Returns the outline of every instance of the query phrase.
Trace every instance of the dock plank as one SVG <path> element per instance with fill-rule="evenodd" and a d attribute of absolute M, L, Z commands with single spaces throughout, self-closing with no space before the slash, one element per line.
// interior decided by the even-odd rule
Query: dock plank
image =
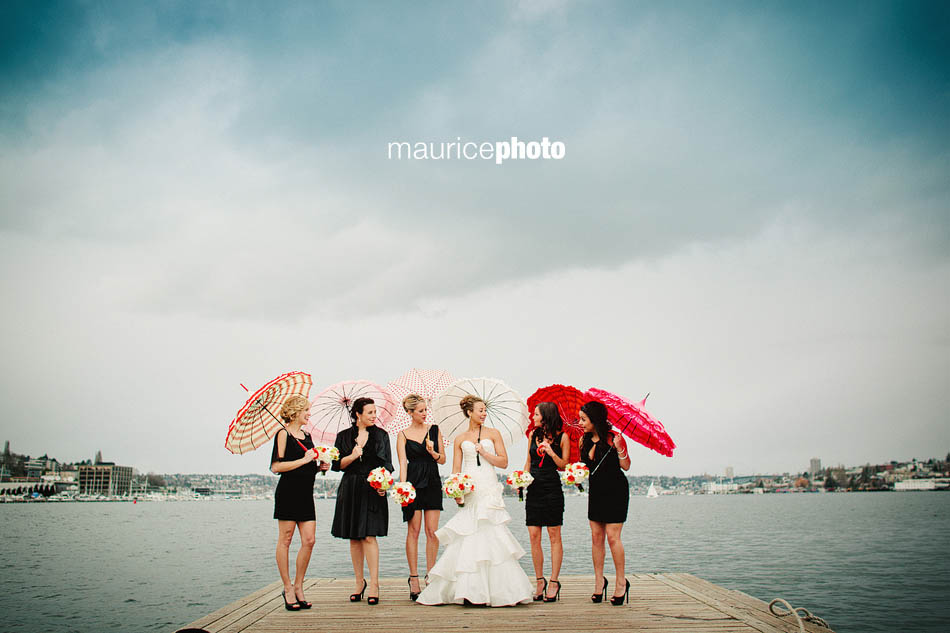
<path fill-rule="evenodd" d="M 417 633 L 529 630 L 541 633 L 626 631 L 634 629 L 648 633 L 788 633 L 798 628 L 789 628 L 789 622 L 769 614 L 765 603 L 745 594 L 723 588 L 688 574 L 631 574 L 630 603 L 617 608 L 606 602 L 594 605 L 590 600 L 594 576 L 563 577 L 561 599 L 554 603 L 534 603 L 502 608 L 451 605 L 425 607 L 409 600 L 405 578 L 381 579 L 380 605 L 368 606 L 365 600 L 351 604 L 347 598 L 353 590 L 353 578 L 320 578 L 308 580 L 304 587 L 314 609 L 296 612 L 285 611 L 281 602 L 281 583 L 273 583 L 188 625 L 212 633 L 358 632 Z M 826 628 L 810 630 L 830 633 Z"/>

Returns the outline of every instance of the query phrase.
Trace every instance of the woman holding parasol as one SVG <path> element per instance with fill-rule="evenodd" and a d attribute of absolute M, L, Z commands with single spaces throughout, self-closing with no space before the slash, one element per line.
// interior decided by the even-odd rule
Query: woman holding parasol
<path fill-rule="evenodd" d="M 354 399 L 350 412 L 352 427 L 341 431 L 336 436 L 335 445 L 341 457 L 333 463 L 332 470 L 344 472 L 339 485 L 331 534 L 335 537 L 349 539 L 357 592 L 349 596 L 352 602 L 360 601 L 368 587 L 367 604 L 374 605 L 379 603 L 379 551 L 376 537 L 388 535 L 388 508 L 384 491 L 374 489 L 367 480 L 370 471 L 381 466 L 392 472 L 393 468 L 388 434 L 375 425 L 377 415 L 374 400 L 365 396 Z M 364 560 L 370 571 L 369 584 L 364 578 Z"/>

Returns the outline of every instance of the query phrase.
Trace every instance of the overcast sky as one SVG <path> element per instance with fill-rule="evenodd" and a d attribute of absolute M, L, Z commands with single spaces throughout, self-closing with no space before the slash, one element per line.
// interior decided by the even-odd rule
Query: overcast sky
<path fill-rule="evenodd" d="M 72 461 L 95 456 L 155 472 L 266 472 L 270 450 L 235 457 L 222 447 L 229 422 L 245 400 L 244 390 L 292 369 L 312 372 L 316 391 L 338 380 L 364 378 L 385 383 L 412 366 L 503 379 L 525 396 L 554 381 L 643 397 L 679 445 L 672 460 L 641 449 L 633 451 L 633 474 L 801 472 L 813 456 L 830 465 L 944 456 L 950 449 L 950 15 L 947 3 L 850 2 L 598 3 L 550 1 L 479 3 L 42 3 L 13 1 L 0 7 L 0 260 L 2 264 L 0 435 L 14 451 Z M 558 161 L 392 161 L 386 157 L 390 141 L 498 141 L 513 137 L 564 141 L 567 155 Z M 513 447 L 512 465 L 524 463 L 524 444 Z"/>

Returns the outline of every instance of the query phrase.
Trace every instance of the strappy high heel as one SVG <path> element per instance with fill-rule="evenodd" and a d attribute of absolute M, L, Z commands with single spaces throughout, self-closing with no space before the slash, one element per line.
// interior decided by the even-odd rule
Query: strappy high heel
<path fill-rule="evenodd" d="M 297 605 L 302 609 L 306 610 L 312 608 L 312 603 L 306 600 L 302 600 L 298 598 L 297 601 Z M 295 587 L 294 597 L 296 598 L 296 589 Z"/>
<path fill-rule="evenodd" d="M 545 583 L 541 592 L 542 593 L 537 594 L 533 596 L 533 601 L 541 601 L 544 599 L 546 590 L 548 585 L 548 580 L 544 577 L 536 577 L 536 580 L 541 580 Z"/>
<path fill-rule="evenodd" d="M 626 601 L 628 604 L 629 600 L 629 593 L 630 585 L 629 580 L 625 579 L 626 584 L 624 593 L 620 596 L 612 596 L 610 601 L 613 606 L 618 606 L 622 605 Z"/>
<path fill-rule="evenodd" d="M 561 582 L 558 580 L 551 580 L 551 583 L 557 583 L 558 587 L 554 597 L 548 597 L 545 590 L 543 601 L 546 602 L 555 602 L 559 599 L 559 595 L 561 587 Z"/>
<path fill-rule="evenodd" d="M 591 595 L 591 599 L 593 603 L 601 603 L 603 599 L 607 589 L 608 585 L 608 581 L 605 576 L 604 581 L 602 592 L 593 594 Z"/>
<path fill-rule="evenodd" d="M 409 593 L 411 601 L 416 601 L 418 597 L 421 592 L 413 592 L 411 586 L 411 578 L 418 578 L 418 575 L 410 575 L 407 579 L 407 583 L 409 587 Z"/>
<path fill-rule="evenodd" d="M 358 593 L 351 594 L 348 599 L 352 602 L 362 601 L 363 594 L 366 590 L 368 582 L 364 579 L 364 584 L 362 590 Z"/>
<path fill-rule="evenodd" d="M 291 603 L 287 602 L 286 597 L 286 592 L 284 589 L 282 592 L 282 596 L 284 604 L 286 610 L 291 611 L 298 611 L 302 608 L 299 602 L 295 602 Z"/>

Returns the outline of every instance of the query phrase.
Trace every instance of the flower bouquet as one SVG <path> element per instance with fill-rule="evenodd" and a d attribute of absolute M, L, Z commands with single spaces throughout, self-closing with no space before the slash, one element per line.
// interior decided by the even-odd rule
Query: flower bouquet
<path fill-rule="evenodd" d="M 517 489 L 519 501 L 523 501 L 524 488 L 531 484 L 534 480 L 533 476 L 528 472 L 521 470 L 515 470 L 510 473 L 506 479 L 506 483 L 513 488 Z"/>
<path fill-rule="evenodd" d="M 390 489 L 394 483 L 394 479 L 391 473 L 384 467 L 381 466 L 369 472 L 367 480 L 374 489 L 384 491 Z"/>
<path fill-rule="evenodd" d="M 455 499 L 463 499 L 458 505 L 460 507 L 464 506 L 464 496 L 474 490 L 474 481 L 470 475 L 459 473 L 454 473 L 446 479 L 443 488 L 446 496 Z"/>
<path fill-rule="evenodd" d="M 589 477 L 589 468 L 582 462 L 575 462 L 567 465 L 564 470 L 560 475 L 563 485 L 576 485 L 580 491 L 583 491 L 582 483 Z"/>
<path fill-rule="evenodd" d="M 313 449 L 315 452 L 317 461 L 332 465 L 333 461 L 339 460 L 339 451 L 335 446 L 331 447 L 323 446 L 317 446 Z M 326 472 L 325 470 L 321 470 L 321 474 L 325 476 Z"/>
<path fill-rule="evenodd" d="M 416 492 L 414 486 L 409 482 L 401 482 L 395 484 L 390 492 L 391 498 L 403 507 L 405 507 L 412 503 L 416 497 Z"/>

